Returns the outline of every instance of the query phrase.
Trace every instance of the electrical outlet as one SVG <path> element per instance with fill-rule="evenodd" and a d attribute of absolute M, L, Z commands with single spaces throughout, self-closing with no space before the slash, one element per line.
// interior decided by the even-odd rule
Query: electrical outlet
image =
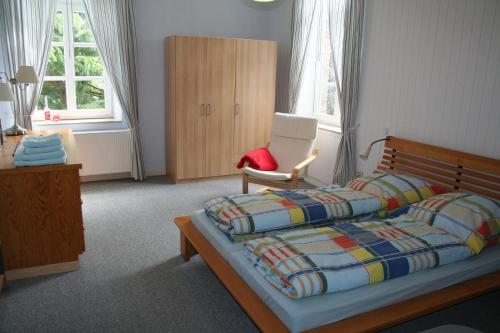
<path fill-rule="evenodd" d="M 389 128 L 385 127 L 384 129 L 383 127 L 383 132 L 384 136 L 388 136 L 389 134 Z"/>
<path fill-rule="evenodd" d="M 356 173 L 356 177 L 359 177 L 357 178 L 362 177 L 363 177 L 363 172 L 361 171 L 357 171 Z"/>

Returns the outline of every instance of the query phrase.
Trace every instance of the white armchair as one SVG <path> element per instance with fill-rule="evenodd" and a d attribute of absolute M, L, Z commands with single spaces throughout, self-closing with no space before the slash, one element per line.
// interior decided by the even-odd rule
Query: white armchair
<path fill-rule="evenodd" d="M 306 168 L 318 155 L 318 150 L 314 148 L 315 141 L 317 134 L 317 127 L 318 123 L 317 119 L 303 117 L 281 113 L 275 113 L 272 126 L 271 139 L 267 146 L 273 156 L 279 165 L 277 171 L 262 171 L 251 168 L 246 165 L 243 169 L 243 193 L 248 193 L 248 183 L 253 183 L 276 188 L 289 189 L 293 189 L 297 187 L 298 180 L 304 176 Z"/>

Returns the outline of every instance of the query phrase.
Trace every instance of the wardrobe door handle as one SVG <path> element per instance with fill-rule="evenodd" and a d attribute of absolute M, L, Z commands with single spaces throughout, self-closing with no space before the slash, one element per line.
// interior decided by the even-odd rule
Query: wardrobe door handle
<path fill-rule="evenodd" d="M 206 115 L 209 116 L 211 115 L 211 104 L 207 104 L 207 110 Z"/>
<path fill-rule="evenodd" d="M 205 104 L 201 104 L 200 107 L 200 117 L 205 116 Z"/>
<path fill-rule="evenodd" d="M 240 105 L 238 102 L 235 106 L 235 113 L 237 116 L 240 112 Z"/>

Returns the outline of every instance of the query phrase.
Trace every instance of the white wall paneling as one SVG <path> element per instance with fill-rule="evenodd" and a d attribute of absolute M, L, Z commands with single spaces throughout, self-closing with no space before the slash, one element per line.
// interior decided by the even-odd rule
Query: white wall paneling
<path fill-rule="evenodd" d="M 387 126 L 389 134 L 444 147 L 492 157 L 500 159 L 500 0 L 378 0 L 366 2 L 362 73 L 360 90 L 358 151 L 364 149 L 371 141 L 384 136 L 383 129 Z M 368 161 L 359 161 L 357 168 L 365 173 L 371 172 L 381 156 L 383 144 L 378 144 Z"/>

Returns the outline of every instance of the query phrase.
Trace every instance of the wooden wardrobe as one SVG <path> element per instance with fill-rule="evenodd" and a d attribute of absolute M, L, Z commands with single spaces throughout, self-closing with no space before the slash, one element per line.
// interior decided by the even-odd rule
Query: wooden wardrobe
<path fill-rule="evenodd" d="M 173 181 L 234 174 L 237 170 L 235 166 L 240 157 L 246 152 L 266 144 L 269 139 L 275 104 L 275 97 L 277 50 L 277 43 L 273 41 L 184 36 L 169 36 L 165 42 L 166 71 L 166 173 Z"/>

